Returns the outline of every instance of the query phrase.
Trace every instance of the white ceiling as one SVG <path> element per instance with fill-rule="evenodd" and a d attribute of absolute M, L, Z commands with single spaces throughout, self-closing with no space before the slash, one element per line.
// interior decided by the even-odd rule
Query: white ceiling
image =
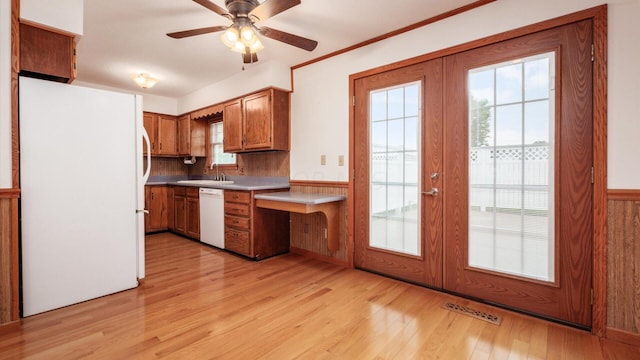
<path fill-rule="evenodd" d="M 227 78 L 241 71 L 243 66 L 240 55 L 229 50 L 220 40 L 220 32 L 179 39 L 168 38 L 165 33 L 218 25 L 229 25 L 229 20 L 190 0 L 86 0 L 84 4 L 84 33 L 78 44 L 77 51 L 78 81 L 92 83 L 125 90 L 140 91 L 130 78 L 134 73 L 147 72 L 160 79 L 155 87 L 143 91 L 149 94 L 177 98 Z M 260 62 L 273 61 L 292 66 L 376 37 L 474 2 L 476 0 L 303 0 L 301 4 L 264 21 L 256 24 L 266 26 L 316 40 L 320 43 L 312 53 L 283 43 L 262 37 L 265 49 L 258 53 Z M 224 8 L 224 0 L 211 0 L 216 4 Z"/>

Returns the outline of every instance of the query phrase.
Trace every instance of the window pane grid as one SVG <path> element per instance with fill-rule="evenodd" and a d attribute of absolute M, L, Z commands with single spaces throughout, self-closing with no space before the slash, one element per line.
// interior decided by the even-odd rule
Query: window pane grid
<path fill-rule="evenodd" d="M 469 266 L 547 281 L 554 281 L 553 166 L 553 102 L 554 52 L 468 71 L 469 72 Z"/>
<path fill-rule="evenodd" d="M 419 164 L 418 157 L 419 143 L 418 118 L 420 102 L 420 83 L 411 83 L 395 87 L 377 90 L 370 93 L 370 209 L 370 246 L 412 255 L 421 255 L 419 231 L 420 227 L 418 202 L 419 198 Z"/>
<path fill-rule="evenodd" d="M 212 159 L 212 163 L 220 165 L 236 164 L 236 155 L 233 153 L 225 153 L 223 149 L 223 140 L 224 136 L 223 131 L 223 122 L 212 122 L 209 127 L 210 141 L 210 148 Z"/>

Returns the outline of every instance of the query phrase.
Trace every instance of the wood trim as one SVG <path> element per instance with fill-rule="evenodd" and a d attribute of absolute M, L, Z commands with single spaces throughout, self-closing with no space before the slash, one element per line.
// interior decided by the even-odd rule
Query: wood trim
<path fill-rule="evenodd" d="M 61 35 L 62 35 L 73 38 L 75 42 L 79 39 L 79 38 L 78 34 L 72 33 L 74 32 L 67 31 L 57 28 L 44 24 L 25 19 L 21 19 L 20 22 L 21 23 L 29 26 L 34 27 Z"/>
<path fill-rule="evenodd" d="M 347 268 L 351 268 L 348 263 L 335 258 L 329 257 L 313 252 L 303 249 L 295 247 L 290 247 L 290 252 L 293 254 L 301 255 L 308 258 L 325 262 Z"/>
<path fill-rule="evenodd" d="M 0 198 L 0 266 L 0 305 L 0 324 L 12 322 L 19 319 L 19 278 L 18 233 L 18 197 L 11 196 L 10 198 Z M 13 194 L 15 192 L 5 192 Z"/>
<path fill-rule="evenodd" d="M 319 187 L 323 187 L 344 188 L 349 188 L 349 182 L 326 181 L 304 180 L 290 180 L 289 182 L 290 186 L 296 186 Z"/>
<path fill-rule="evenodd" d="M 0 199 L 6 199 L 15 198 L 19 198 L 20 196 L 20 189 L 0 189 Z"/>
<path fill-rule="evenodd" d="M 603 7 L 606 15 L 606 4 L 596 7 L 544 21 L 490 36 L 436 51 L 394 63 L 381 66 L 350 75 L 350 81 L 380 73 L 412 65 L 434 59 L 451 55 L 473 49 L 507 40 L 571 23 L 587 19 L 594 19 L 599 16 Z M 603 55 L 602 49 L 596 49 L 596 56 Z M 606 55 L 606 49 L 603 54 Z"/>
<path fill-rule="evenodd" d="M 207 117 L 213 116 L 219 114 L 221 114 L 223 110 L 223 103 L 219 103 L 221 104 L 217 104 L 213 105 L 197 110 L 190 112 L 190 115 L 192 120 L 196 120 Z"/>
<path fill-rule="evenodd" d="M 12 0 L 11 19 L 11 81 L 11 121 L 12 151 L 12 183 L 15 188 L 19 188 L 19 127 L 18 116 L 19 112 L 18 93 L 18 79 L 20 59 L 19 55 L 20 43 L 20 38 L 19 29 L 20 23 L 19 19 L 20 11 L 20 0 Z"/>
<path fill-rule="evenodd" d="M 418 22 L 390 32 L 381 35 L 345 48 L 319 57 L 291 67 L 292 71 L 296 69 L 310 65 L 354 50 L 401 34 L 422 27 L 476 8 L 497 1 L 495 0 L 480 0 L 472 3 Z"/>
<path fill-rule="evenodd" d="M 638 347 L 640 347 L 640 334 L 633 333 L 626 331 L 614 328 L 608 327 L 606 329 L 607 339 L 612 340 Z"/>
<path fill-rule="evenodd" d="M 621 200 L 636 201 L 640 201 L 640 189 L 611 189 L 607 190 L 607 200 Z"/>
<path fill-rule="evenodd" d="M 18 321 L 12 321 L 7 323 L 1 324 L 0 325 L 0 336 L 6 335 L 14 332 L 19 330 L 21 326 L 21 322 L 17 320 Z"/>
<path fill-rule="evenodd" d="M 608 36 L 607 13 L 607 4 L 585 11 L 593 13 L 593 42 L 594 46 L 593 79 L 593 164 L 594 168 L 593 205 L 593 225 L 592 229 L 593 245 L 592 283 L 593 289 L 592 324 L 592 332 L 599 337 L 606 337 L 607 311 L 607 215 L 608 208 L 607 199 L 607 89 L 607 41 Z"/>
<path fill-rule="evenodd" d="M 355 147 L 356 141 L 355 125 L 356 113 L 355 114 L 356 107 L 354 106 L 349 106 L 349 157 L 350 161 L 349 165 L 349 184 L 347 192 L 347 198 L 346 202 L 347 208 L 347 255 L 350 269 L 355 267 L 355 240 L 354 236 L 355 230 L 355 215 L 356 211 L 355 200 L 355 160 L 356 151 Z M 350 77 L 349 80 L 349 99 L 351 99 L 355 96 L 356 87 L 355 86 L 355 80 Z M 354 104 L 349 100 L 352 105 Z"/>

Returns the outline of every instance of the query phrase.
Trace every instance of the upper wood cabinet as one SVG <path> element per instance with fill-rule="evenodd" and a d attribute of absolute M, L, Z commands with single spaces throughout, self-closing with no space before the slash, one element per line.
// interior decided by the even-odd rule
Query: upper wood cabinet
<path fill-rule="evenodd" d="M 178 154 L 182 156 L 199 156 L 201 157 L 206 156 L 206 145 L 205 143 L 206 125 L 204 121 L 193 120 L 189 114 L 178 117 Z"/>
<path fill-rule="evenodd" d="M 174 116 L 160 114 L 145 112 L 143 115 L 143 125 L 149 136 L 151 147 L 151 155 L 168 156 L 178 156 L 178 125 L 177 118 Z"/>
<path fill-rule="evenodd" d="M 76 78 L 75 54 L 75 41 L 73 36 L 41 28 L 30 24 L 20 23 L 19 31 L 20 35 L 20 74 L 43 79 L 56 81 L 70 83 Z"/>
<path fill-rule="evenodd" d="M 224 135 L 223 142 L 223 147 L 225 152 L 243 151 L 243 145 L 242 102 L 243 100 L 239 99 L 225 104 L 223 108 L 223 131 Z"/>
<path fill-rule="evenodd" d="M 288 151 L 290 147 L 289 142 L 289 93 L 281 90 L 271 89 L 228 102 L 223 106 L 224 152 L 246 152 L 266 150 L 281 150 Z"/>
<path fill-rule="evenodd" d="M 177 132 L 177 118 L 173 116 L 158 114 L 157 132 L 158 148 L 158 155 L 178 155 Z"/>
<path fill-rule="evenodd" d="M 157 141 L 156 137 L 157 133 L 156 126 L 157 128 L 157 114 L 154 114 L 146 112 L 143 115 L 143 125 L 149 137 L 150 144 L 149 145 L 152 156 L 157 154 L 156 146 Z M 144 154 L 146 155 L 148 151 L 146 145 L 143 150 Z"/>

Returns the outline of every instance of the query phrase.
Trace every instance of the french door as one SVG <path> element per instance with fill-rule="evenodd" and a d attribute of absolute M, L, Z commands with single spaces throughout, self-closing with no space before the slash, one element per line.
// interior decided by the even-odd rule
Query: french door
<path fill-rule="evenodd" d="M 356 80 L 355 85 L 355 260 L 357 267 L 574 324 L 589 327 L 591 322 L 592 190 L 592 98 L 591 21 L 583 21 Z"/>

